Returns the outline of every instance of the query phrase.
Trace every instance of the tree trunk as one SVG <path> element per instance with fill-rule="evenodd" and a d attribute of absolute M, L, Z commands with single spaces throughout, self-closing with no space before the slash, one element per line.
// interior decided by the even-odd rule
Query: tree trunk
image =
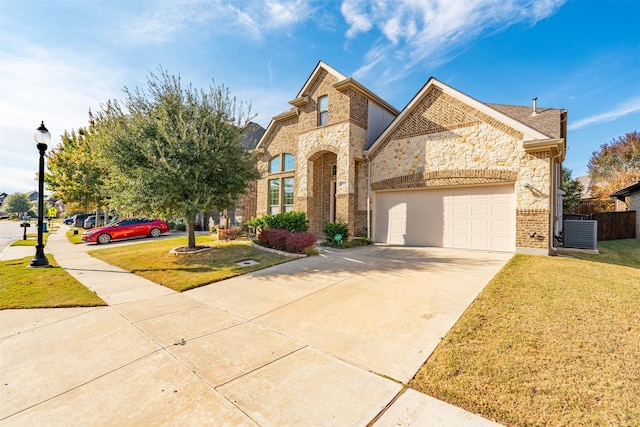
<path fill-rule="evenodd" d="M 189 221 L 188 222 L 187 228 L 188 232 L 188 247 L 191 248 L 195 248 L 196 246 L 195 233 L 195 222 L 193 219 Z"/>

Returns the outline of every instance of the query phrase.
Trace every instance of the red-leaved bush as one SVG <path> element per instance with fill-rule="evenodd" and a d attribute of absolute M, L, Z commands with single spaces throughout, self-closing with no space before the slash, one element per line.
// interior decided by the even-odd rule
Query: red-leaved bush
<path fill-rule="evenodd" d="M 272 229 L 264 228 L 263 228 L 257 236 L 259 241 L 261 245 L 268 246 L 269 234 Z"/>
<path fill-rule="evenodd" d="M 236 239 L 239 234 L 240 234 L 241 230 L 239 227 L 231 227 L 233 228 L 223 229 L 219 229 L 218 232 L 218 236 L 219 240 L 232 240 Z"/>
<path fill-rule="evenodd" d="M 299 232 L 290 235 L 286 240 L 286 251 L 294 253 L 303 253 L 306 248 L 310 247 L 315 245 L 317 240 L 316 236 L 312 233 L 308 232 Z"/>
<path fill-rule="evenodd" d="M 280 229 L 270 229 L 268 236 L 268 245 L 273 248 L 278 250 L 285 251 L 286 249 L 286 244 L 287 238 L 292 234 L 288 230 Z"/>

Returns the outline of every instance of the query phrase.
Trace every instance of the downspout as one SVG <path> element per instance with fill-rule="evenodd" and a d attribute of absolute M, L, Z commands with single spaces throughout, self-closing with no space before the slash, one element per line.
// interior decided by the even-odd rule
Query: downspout
<path fill-rule="evenodd" d="M 554 245 L 554 240 L 556 228 L 556 218 L 558 197 L 557 192 L 557 186 L 558 176 L 557 169 L 555 166 L 556 160 L 560 158 L 564 155 L 564 148 L 555 155 L 550 158 L 552 172 L 550 182 L 550 200 L 552 194 L 554 199 L 549 201 L 551 206 L 550 213 L 551 235 L 549 241 L 549 251 L 551 255 L 555 255 L 558 252 Z"/>
<path fill-rule="evenodd" d="M 556 229 L 556 218 L 558 197 L 557 196 L 557 181 L 560 176 L 560 180 L 562 176 L 562 171 L 561 166 L 558 178 L 554 164 L 556 160 L 564 156 L 566 149 L 566 133 L 567 113 L 564 109 L 561 121 L 561 136 L 563 136 L 563 145 L 562 150 L 559 150 L 557 155 L 551 157 L 551 166 L 554 173 L 552 174 L 550 194 L 554 194 L 554 199 L 551 204 L 550 214 L 551 228 L 551 234 L 549 244 L 549 251 L 551 255 L 557 255 L 557 250 L 554 244 L 554 240 Z"/>
<path fill-rule="evenodd" d="M 365 157 L 367 166 L 367 239 L 371 240 L 371 231 L 370 227 L 371 221 L 371 181 L 370 164 L 370 160 L 368 154 L 369 153 L 365 153 Z"/>

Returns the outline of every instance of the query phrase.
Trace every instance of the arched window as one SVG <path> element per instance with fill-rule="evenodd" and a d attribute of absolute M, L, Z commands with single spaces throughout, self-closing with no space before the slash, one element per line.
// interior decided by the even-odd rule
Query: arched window
<path fill-rule="evenodd" d="M 275 173 L 280 172 L 281 168 L 280 164 L 281 160 L 280 155 L 277 155 L 272 158 L 269 163 L 269 173 Z"/>
<path fill-rule="evenodd" d="M 294 170 L 295 164 L 295 160 L 294 155 L 289 153 L 285 153 L 283 156 L 283 171 L 287 171 Z"/>

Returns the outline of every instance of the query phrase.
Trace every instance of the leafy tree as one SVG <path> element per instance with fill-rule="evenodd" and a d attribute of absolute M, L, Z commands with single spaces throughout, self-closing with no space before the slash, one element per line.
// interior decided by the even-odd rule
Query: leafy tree
<path fill-rule="evenodd" d="M 124 88 L 126 96 L 121 105 L 117 100 L 103 106 L 98 123 L 105 153 L 104 157 L 108 158 L 111 170 L 109 182 L 113 205 L 120 211 L 166 217 L 184 217 L 188 223 L 188 247 L 195 247 L 194 221 L 196 213 L 209 210 L 215 206 L 219 210 L 232 209 L 251 181 L 259 177 L 254 158 L 240 144 L 244 124 L 249 120 L 226 87 L 213 85 L 206 90 L 196 90 L 191 85 L 183 87 L 179 76 L 171 76 L 161 68 L 160 75 L 149 74 L 147 90 Z"/>
<path fill-rule="evenodd" d="M 54 190 L 54 195 L 67 203 L 81 206 L 84 211 L 97 209 L 105 205 L 108 199 L 108 195 L 105 186 L 105 181 L 108 175 L 108 169 L 100 155 L 100 151 L 98 145 L 100 141 L 90 112 L 90 125 L 86 128 L 81 128 L 77 131 L 65 132 L 62 136 L 60 144 L 48 154 L 48 171 L 45 175 L 45 183 Z"/>
<path fill-rule="evenodd" d="M 15 193 L 7 196 L 4 200 L 3 205 L 8 213 L 26 213 L 31 209 L 31 204 L 29 199 L 26 194 L 22 193 Z"/>
<path fill-rule="evenodd" d="M 579 204 L 581 200 L 582 193 L 584 189 L 583 185 L 577 180 L 571 178 L 572 170 L 562 167 L 562 188 L 566 193 L 563 202 L 563 212 L 568 213 L 576 213 Z"/>
<path fill-rule="evenodd" d="M 589 175 L 593 183 L 592 192 L 595 198 L 602 199 L 608 199 L 612 193 L 633 183 L 640 180 L 640 132 L 633 131 L 602 145 L 599 151 L 593 152 L 588 164 Z"/>

